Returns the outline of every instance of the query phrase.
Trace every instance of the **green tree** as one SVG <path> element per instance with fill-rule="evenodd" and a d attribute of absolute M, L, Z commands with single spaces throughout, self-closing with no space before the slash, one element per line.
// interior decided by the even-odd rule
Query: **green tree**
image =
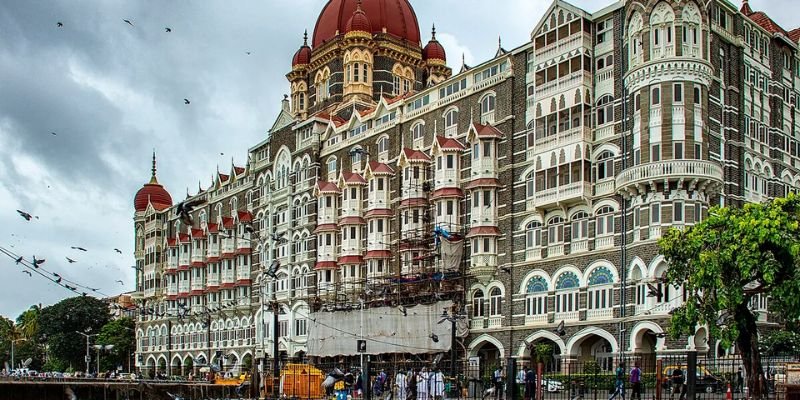
<path fill-rule="evenodd" d="M 751 396 L 761 398 L 766 394 L 760 355 L 756 316 L 748 304 L 755 295 L 770 295 L 770 311 L 785 320 L 796 321 L 800 316 L 800 275 L 798 267 L 798 256 L 800 252 L 800 198 L 794 195 L 762 204 L 748 204 L 741 208 L 713 208 L 708 218 L 701 223 L 683 230 L 671 229 L 658 243 L 669 265 L 666 279 L 673 285 L 683 284 L 687 291 L 687 301 L 672 314 L 670 330 L 672 336 L 694 334 L 698 325 L 707 325 L 711 335 L 721 340 L 725 346 L 736 343 L 746 370 Z"/>
<path fill-rule="evenodd" d="M 103 326 L 96 341 L 97 344 L 115 346 L 109 352 L 105 353 L 101 359 L 101 369 L 108 370 L 116 369 L 117 366 L 122 366 L 126 368 L 129 364 L 131 355 L 135 348 L 135 322 L 130 318 L 126 317 L 111 321 Z"/>
<path fill-rule="evenodd" d="M 85 364 L 84 357 L 86 353 L 86 338 L 76 332 L 99 334 L 102 327 L 109 321 L 110 317 L 107 305 L 101 300 L 88 296 L 70 298 L 48 307 L 43 308 L 39 316 L 39 328 L 42 335 L 46 335 L 50 356 L 55 358 L 60 363 L 65 363 L 78 370 Z"/>

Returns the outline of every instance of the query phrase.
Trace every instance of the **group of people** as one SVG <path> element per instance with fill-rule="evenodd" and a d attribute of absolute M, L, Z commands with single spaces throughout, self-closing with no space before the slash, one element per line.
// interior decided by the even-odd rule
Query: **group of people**
<path fill-rule="evenodd" d="M 613 400 L 619 396 L 623 400 L 625 400 L 625 378 L 626 370 L 625 363 L 621 362 L 615 370 L 615 380 L 614 389 L 611 395 L 609 396 L 609 400 Z M 642 372 L 637 361 L 629 372 L 629 383 L 630 381 L 632 391 L 631 396 L 631 400 L 641 400 L 642 390 L 642 385 L 641 380 L 642 376 Z"/>
<path fill-rule="evenodd" d="M 377 375 L 375 385 L 373 388 L 373 393 L 384 398 L 389 398 L 385 394 L 392 393 L 395 400 L 436 400 L 443 399 L 445 394 L 445 376 L 437 366 L 429 370 L 426 367 L 414 369 L 409 368 L 405 373 L 401 368 L 394 376 L 392 387 L 393 391 L 389 389 L 389 378 L 383 370 Z"/>

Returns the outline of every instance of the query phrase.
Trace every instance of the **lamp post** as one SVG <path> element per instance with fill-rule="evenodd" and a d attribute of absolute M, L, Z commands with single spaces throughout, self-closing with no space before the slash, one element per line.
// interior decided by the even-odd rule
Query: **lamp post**
<path fill-rule="evenodd" d="M 86 339 L 86 353 L 85 357 L 86 367 L 86 375 L 88 376 L 90 373 L 90 363 L 91 359 L 90 354 L 90 346 L 89 342 L 91 337 L 99 335 L 97 334 L 91 334 L 85 333 L 78 331 L 74 331 L 77 333 L 85 337 Z"/>
<path fill-rule="evenodd" d="M 456 342 L 456 322 L 466 317 L 463 315 L 456 314 L 454 310 L 449 311 L 445 308 L 438 323 L 440 324 L 445 321 L 449 321 L 451 324 L 451 353 L 450 355 L 451 357 L 450 374 L 452 378 L 456 378 L 456 362 L 457 350 L 455 346 Z"/>
<path fill-rule="evenodd" d="M 24 338 L 19 338 L 21 339 L 16 339 L 11 341 L 11 368 L 13 369 L 17 368 L 15 366 L 15 343 L 18 342 L 25 341 L 28 339 Z"/>
<path fill-rule="evenodd" d="M 114 345 L 99 345 L 97 344 L 93 346 L 97 351 L 97 368 L 96 370 L 99 376 L 100 370 L 100 359 L 102 350 L 104 350 L 109 351 L 114 348 Z"/>

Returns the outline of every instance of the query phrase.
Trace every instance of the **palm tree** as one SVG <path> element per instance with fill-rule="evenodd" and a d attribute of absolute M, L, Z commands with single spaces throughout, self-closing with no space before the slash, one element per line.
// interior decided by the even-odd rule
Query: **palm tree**
<path fill-rule="evenodd" d="M 39 318 L 41 310 L 41 306 L 35 305 L 23 312 L 17 319 L 16 324 L 19 327 L 24 338 L 31 340 L 37 337 L 39 333 Z"/>

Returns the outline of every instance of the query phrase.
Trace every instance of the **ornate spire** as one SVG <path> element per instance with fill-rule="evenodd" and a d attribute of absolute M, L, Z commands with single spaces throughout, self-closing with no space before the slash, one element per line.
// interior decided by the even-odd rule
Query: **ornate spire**
<path fill-rule="evenodd" d="M 435 24 L 433 24 L 432 27 L 432 36 L 431 41 L 436 40 L 436 31 Z"/>
<path fill-rule="evenodd" d="M 304 41 L 303 46 L 308 46 L 307 42 L 308 36 L 307 30 L 308 29 L 304 30 Z"/>
<path fill-rule="evenodd" d="M 152 184 L 156 184 L 158 183 L 156 175 L 157 171 L 157 167 L 156 154 L 155 150 L 153 150 L 152 161 L 152 166 L 151 171 L 152 173 L 150 183 Z"/>

